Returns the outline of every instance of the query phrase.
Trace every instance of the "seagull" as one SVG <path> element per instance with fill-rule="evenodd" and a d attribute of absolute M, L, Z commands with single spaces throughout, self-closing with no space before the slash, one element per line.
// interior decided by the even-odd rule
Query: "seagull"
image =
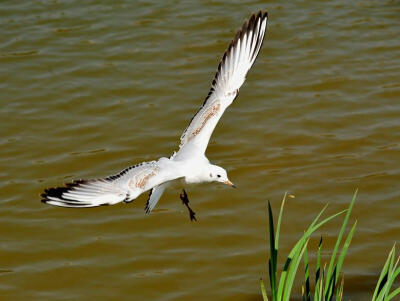
<path fill-rule="evenodd" d="M 208 182 L 216 182 L 235 187 L 233 183 L 229 180 L 225 169 L 210 162 L 205 154 L 212 132 L 226 109 L 235 100 L 248 72 L 254 63 L 262 46 L 267 25 L 268 13 L 260 11 L 252 16 L 243 25 L 229 45 L 220 62 L 209 92 L 201 107 L 193 117 L 180 138 L 179 150 L 168 158 L 163 157 L 158 160 L 142 163 L 128 167 L 116 174 L 103 178 L 84 180 L 77 180 L 59 187 L 45 189 L 41 195 L 43 203 L 63 207 L 82 208 L 112 205 L 122 202 L 129 203 L 146 191 L 150 191 L 145 207 L 145 211 L 148 215 L 154 208 L 161 197 L 165 189 L 175 181 L 180 179 L 185 184 L 194 184 Z M 180 196 L 183 203 L 188 207 L 191 220 L 195 220 L 194 213 L 188 205 L 189 201 L 185 189 Z"/>

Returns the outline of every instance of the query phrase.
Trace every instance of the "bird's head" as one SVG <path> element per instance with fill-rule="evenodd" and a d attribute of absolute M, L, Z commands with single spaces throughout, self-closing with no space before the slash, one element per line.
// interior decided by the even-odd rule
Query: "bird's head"
<path fill-rule="evenodd" d="M 227 173 L 225 169 L 219 166 L 215 165 L 209 165 L 208 172 L 209 181 L 212 182 L 219 182 L 230 186 L 234 188 L 236 188 L 236 187 L 228 178 Z"/>

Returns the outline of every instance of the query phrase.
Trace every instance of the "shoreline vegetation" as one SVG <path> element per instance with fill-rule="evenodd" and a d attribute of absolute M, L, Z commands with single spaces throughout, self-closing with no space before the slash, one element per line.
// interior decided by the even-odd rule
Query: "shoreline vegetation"
<path fill-rule="evenodd" d="M 320 221 L 321 217 L 328 205 L 322 209 L 292 249 L 287 257 L 279 278 L 277 269 L 280 231 L 282 219 L 283 210 L 287 195 L 286 192 L 282 201 L 275 230 L 272 208 L 268 200 L 269 238 L 269 243 L 270 251 L 268 263 L 268 267 L 269 283 L 270 289 L 268 294 L 264 280 L 260 278 L 261 291 L 264 301 L 289 301 L 291 297 L 293 284 L 297 274 L 301 261 L 303 261 L 304 267 L 304 275 L 297 275 L 304 278 L 301 293 L 303 301 L 326 301 L 335 300 L 339 301 L 343 300 L 344 282 L 344 276 L 341 272 L 346 255 L 357 226 L 357 221 L 354 222 L 350 229 L 346 232 L 347 225 L 357 196 L 357 189 L 347 209 L 332 215 Z M 321 238 L 318 246 L 316 264 L 312 278 L 308 257 L 308 245 L 311 235 L 322 226 L 331 220 L 344 214 L 343 222 L 341 227 L 333 250 L 327 263 L 321 263 L 321 255 L 323 238 Z M 394 245 L 390 251 L 377 282 L 375 290 L 372 295 L 372 301 L 387 301 L 391 300 L 400 293 L 400 286 L 392 290 L 393 283 L 400 273 L 400 269 L 399 265 L 400 255 L 396 260 L 396 245 Z"/>

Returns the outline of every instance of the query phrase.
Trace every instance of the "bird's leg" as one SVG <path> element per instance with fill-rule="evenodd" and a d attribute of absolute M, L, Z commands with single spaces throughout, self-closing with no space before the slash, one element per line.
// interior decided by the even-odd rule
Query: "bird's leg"
<path fill-rule="evenodd" d="M 197 220 L 195 216 L 195 212 L 191 209 L 189 205 L 189 200 L 186 192 L 183 188 L 182 194 L 181 192 L 180 197 L 181 199 L 183 204 L 187 207 L 189 212 L 191 222 L 192 221 L 197 221 Z"/>

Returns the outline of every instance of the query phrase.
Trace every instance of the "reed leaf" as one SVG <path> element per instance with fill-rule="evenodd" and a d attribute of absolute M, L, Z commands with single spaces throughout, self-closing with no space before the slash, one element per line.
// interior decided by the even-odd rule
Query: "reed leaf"
<path fill-rule="evenodd" d="M 392 277 L 390 277 L 389 282 L 389 287 L 388 294 L 389 292 L 391 287 L 394 281 L 400 273 L 400 267 L 398 267 L 394 270 Z M 387 300 L 389 300 L 393 298 L 395 296 L 400 293 L 400 287 L 398 288 L 388 295 Z M 400 259 L 400 255 L 397 260 L 397 263 L 398 263 Z M 399 291 L 396 293 L 394 292 Z M 397 265 L 396 263 L 396 267 Z"/>
<path fill-rule="evenodd" d="M 391 258 L 394 251 L 395 246 L 393 246 L 390 252 L 382 270 L 375 289 L 372 299 L 372 301 L 380 300 L 379 297 L 381 292 L 387 281 L 388 273 L 388 269 Z"/>
<path fill-rule="evenodd" d="M 393 291 L 388 297 L 387 301 L 391 300 L 392 299 L 399 294 L 400 294 L 400 287 L 399 287 Z"/>
<path fill-rule="evenodd" d="M 311 301 L 310 281 L 309 265 L 308 256 L 308 252 L 306 247 L 304 254 L 304 267 L 305 271 L 303 272 L 305 273 L 304 292 L 302 293 L 303 297 L 303 300 L 307 301 Z"/>
<path fill-rule="evenodd" d="M 267 296 L 266 289 L 263 279 L 261 277 L 260 282 L 261 290 L 263 298 L 263 301 L 269 301 Z"/>
<path fill-rule="evenodd" d="M 272 210 L 269 200 L 268 203 L 268 208 L 269 222 L 270 244 L 270 249 L 269 270 L 270 279 L 271 293 L 271 297 L 273 301 L 277 301 L 277 287 L 276 283 L 277 271 L 277 251 L 275 248 L 275 237 L 274 224 Z"/>
<path fill-rule="evenodd" d="M 290 252 L 279 280 L 278 292 L 277 294 L 278 298 L 283 296 L 286 278 L 287 276 L 287 271 L 293 259 L 295 254 L 300 250 L 301 250 L 304 245 L 306 240 L 310 237 L 310 235 L 314 232 L 320 227 L 337 216 L 347 211 L 348 210 L 344 210 L 329 217 L 318 223 L 317 223 L 319 218 L 328 206 L 326 205 L 320 212 L 309 227 Z"/>
<path fill-rule="evenodd" d="M 345 258 L 347 254 L 348 249 L 351 243 L 355 230 L 357 225 L 357 221 L 355 221 L 348 235 L 342 248 L 342 250 L 339 256 L 337 264 L 338 269 L 337 273 L 337 277 L 336 281 L 338 281 L 339 274 L 340 274 L 343 263 Z"/>
<path fill-rule="evenodd" d="M 341 301 L 343 298 L 343 294 L 344 282 L 344 278 L 342 278 L 341 284 L 338 288 L 336 295 L 336 301 Z"/>
<path fill-rule="evenodd" d="M 275 248 L 277 251 L 278 249 L 279 242 L 279 238 L 281 223 L 283 210 L 287 195 L 287 192 L 285 192 L 281 205 L 278 220 L 276 233 Z"/>
<path fill-rule="evenodd" d="M 284 294 L 282 300 L 285 301 L 289 301 L 290 299 L 292 286 L 293 286 L 295 276 L 301 259 L 309 241 L 309 239 L 307 239 L 304 244 L 300 250 L 300 252 L 296 252 L 294 257 L 293 258 L 293 263 L 290 265 L 287 277 L 287 281 L 285 287 Z"/>
<path fill-rule="evenodd" d="M 356 190 L 351 201 L 345 217 L 340 230 L 331 258 L 329 264 L 325 282 L 325 287 L 328 287 L 328 285 L 332 276 L 332 270 L 335 263 L 336 256 L 342 239 L 344 233 L 351 213 L 353 207 L 355 202 L 358 190 L 357 188 Z M 326 296 L 332 293 L 330 292 L 329 288 L 327 292 L 326 291 Z"/>
<path fill-rule="evenodd" d="M 314 301 L 318 301 L 319 299 L 319 285 L 321 282 L 321 278 L 320 280 L 321 274 L 321 258 L 322 242 L 322 238 L 321 236 L 320 241 L 318 247 L 317 259 L 316 274 L 315 278 Z"/>
<path fill-rule="evenodd" d="M 392 285 L 396 277 L 396 269 L 398 265 L 400 258 L 400 257 L 397 259 L 395 264 L 393 265 L 395 257 L 395 249 L 392 256 L 391 264 L 389 270 L 390 271 L 386 288 L 385 296 L 385 300 L 387 299 Z M 395 245 L 394 246 L 395 248 Z"/>

